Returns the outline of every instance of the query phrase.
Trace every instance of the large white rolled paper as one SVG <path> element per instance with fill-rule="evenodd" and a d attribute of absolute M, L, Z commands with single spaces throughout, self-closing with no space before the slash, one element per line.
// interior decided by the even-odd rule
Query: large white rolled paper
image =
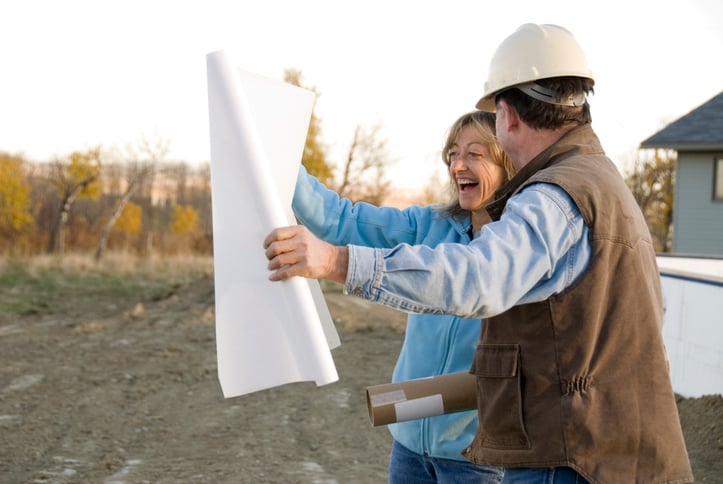
<path fill-rule="evenodd" d="M 285 83 L 265 78 L 232 66 L 225 51 L 207 54 L 207 71 L 210 131 L 217 359 L 219 379 L 224 397 L 229 398 L 293 382 L 310 381 L 323 385 L 339 380 L 330 350 L 340 344 L 334 325 L 317 281 L 295 278 L 282 282 L 270 282 L 262 240 L 274 228 L 295 224 L 291 203 L 314 101 L 313 92 Z"/>

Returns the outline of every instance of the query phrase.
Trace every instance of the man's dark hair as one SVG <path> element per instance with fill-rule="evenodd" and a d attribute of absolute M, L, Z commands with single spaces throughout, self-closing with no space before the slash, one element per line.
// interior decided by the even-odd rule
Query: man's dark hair
<path fill-rule="evenodd" d="M 515 109 L 522 120 L 531 127 L 535 129 L 558 129 L 569 124 L 580 125 L 588 124 L 592 121 L 589 103 L 586 99 L 583 105 L 579 107 L 556 105 L 534 99 L 515 87 L 501 92 L 495 96 L 495 104 L 503 100 Z M 594 80 L 577 77 L 559 77 L 557 78 L 541 79 L 534 82 L 544 87 L 551 90 L 562 98 L 582 92 L 589 94 L 593 93 Z"/>

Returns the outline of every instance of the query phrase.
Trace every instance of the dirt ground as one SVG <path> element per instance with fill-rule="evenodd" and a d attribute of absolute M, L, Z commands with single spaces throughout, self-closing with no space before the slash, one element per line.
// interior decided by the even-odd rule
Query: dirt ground
<path fill-rule="evenodd" d="M 18 316 L 0 311 L 0 483 L 348 483 L 385 483 L 390 439 L 387 428 L 370 426 L 363 389 L 367 386 L 387 382 L 402 341 L 405 315 L 330 292 L 326 297 L 343 344 L 332 352 L 341 380 L 321 388 L 312 383 L 292 384 L 231 399 L 223 399 L 216 375 L 212 278 L 204 277 L 162 295 L 140 301 L 66 297 L 58 312 Z M 723 482 L 723 396 L 708 396 L 694 399 L 679 398 L 678 404 L 693 469 L 698 482 Z"/>

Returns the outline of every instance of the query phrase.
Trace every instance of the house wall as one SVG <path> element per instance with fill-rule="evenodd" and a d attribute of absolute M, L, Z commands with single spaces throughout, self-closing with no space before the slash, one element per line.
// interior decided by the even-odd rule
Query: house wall
<path fill-rule="evenodd" d="M 694 153 L 679 151 L 676 169 L 676 181 L 673 220 L 674 225 L 673 244 L 673 252 L 680 254 L 723 256 L 723 201 L 713 201 L 713 192 L 714 160 L 723 156 L 723 152 Z"/>

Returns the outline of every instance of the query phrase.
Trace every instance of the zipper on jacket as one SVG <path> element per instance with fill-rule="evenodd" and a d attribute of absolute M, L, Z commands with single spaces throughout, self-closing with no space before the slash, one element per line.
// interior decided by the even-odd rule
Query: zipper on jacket
<path fill-rule="evenodd" d="M 440 365 L 437 370 L 437 374 L 443 374 L 448 368 L 450 350 L 452 341 L 454 340 L 460 325 L 458 317 L 453 317 L 452 322 L 450 323 L 445 346 L 446 350 L 441 360 Z M 431 449 L 436 442 L 430 442 L 429 430 L 430 422 L 430 418 L 424 418 L 421 422 L 421 445 L 423 455 L 431 455 Z"/>

